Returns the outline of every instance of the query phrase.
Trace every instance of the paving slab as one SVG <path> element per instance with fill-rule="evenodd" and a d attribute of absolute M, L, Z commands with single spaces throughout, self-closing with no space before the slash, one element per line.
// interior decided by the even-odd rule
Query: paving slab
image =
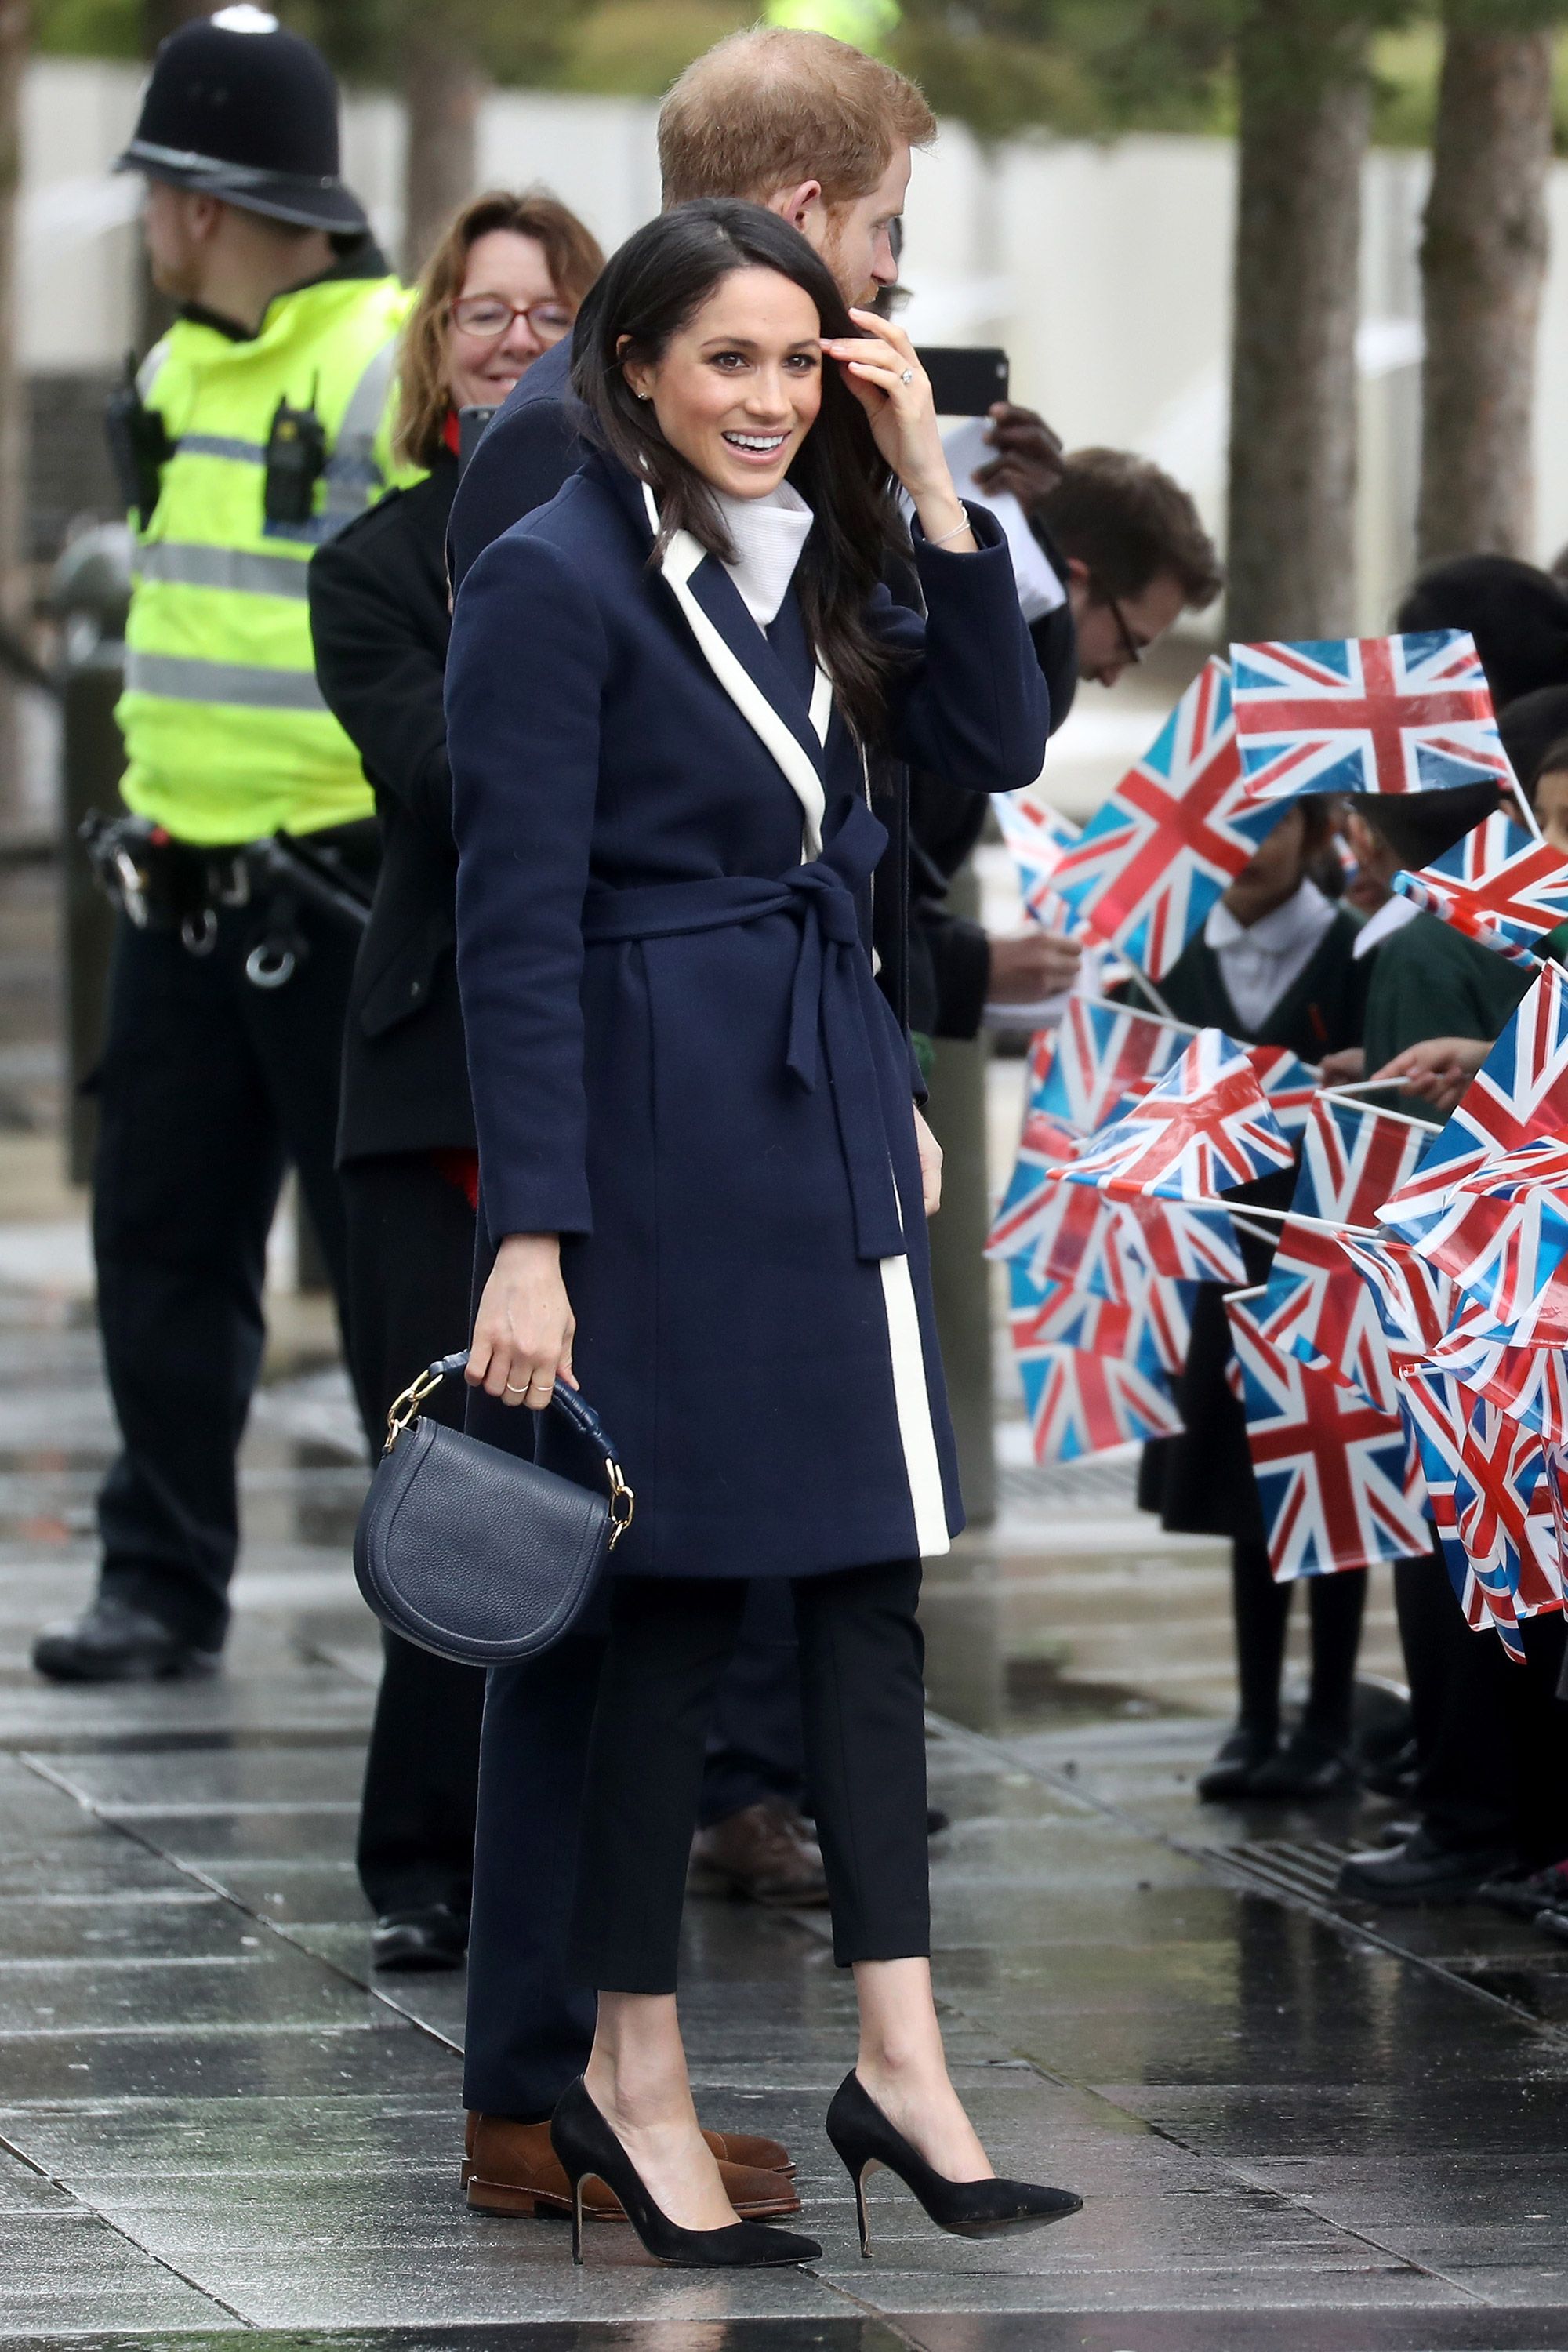
<path fill-rule="evenodd" d="M 353 1588 L 346 1549 L 364 1476 L 340 1373 L 300 1363 L 264 1397 L 243 1464 L 246 1537 L 226 1671 L 201 1685 L 74 1693 L 39 1685 L 25 1663 L 32 1629 L 89 1589 L 91 1490 L 111 1441 L 89 1333 L 23 1293 L 0 1291 L 0 2347 L 39 2345 L 537 2352 L 1235 2352 L 1279 2339 L 1319 2352 L 1563 2352 L 1568 2338 L 1568 1966 L 1517 1923 L 1479 1913 L 1380 1921 L 1333 1898 L 1338 1856 L 1388 1820 L 1386 1808 L 1200 1810 L 1191 1788 L 1223 1729 L 1229 1674 L 1222 1560 L 1140 1534 L 1124 1465 L 1098 1464 L 1078 1483 L 1007 1467 L 1004 1521 L 931 1579 L 932 1798 L 952 1819 L 932 1847 L 937 1978 L 956 2079 L 1001 2167 L 1079 2189 L 1084 2214 L 1042 2234 L 978 2244 L 937 2234 L 885 2176 L 873 2183 L 874 2263 L 858 2259 L 851 2193 L 820 2122 L 856 2046 L 852 1986 L 832 1964 L 825 1919 L 704 1900 L 687 1906 L 682 2013 L 704 2118 L 787 2137 L 822 2261 L 807 2270 L 721 2277 L 658 2270 L 626 2231 L 595 2226 L 578 2271 L 563 2227 L 470 2213 L 458 2192 L 463 1978 L 375 1979 L 353 1858 L 354 1819 L 378 1643 Z M 1389 1637 L 1386 1593 L 1373 1609 L 1374 1661 Z"/>

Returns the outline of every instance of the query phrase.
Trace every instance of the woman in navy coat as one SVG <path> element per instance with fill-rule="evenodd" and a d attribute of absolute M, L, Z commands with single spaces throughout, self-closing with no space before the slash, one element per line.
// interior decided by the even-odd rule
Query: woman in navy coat
<path fill-rule="evenodd" d="M 905 336 L 843 303 L 805 240 L 761 207 L 704 201 L 650 223 L 616 256 L 579 316 L 573 373 L 599 447 L 555 499 L 497 540 L 468 572 L 456 611 L 447 695 L 458 854 L 458 967 L 479 1143 L 482 1217 L 496 1255 L 476 1321 L 468 1377 L 496 1399 L 542 1411 L 557 1379 L 579 1381 L 615 1435 L 637 1505 L 613 1558 L 609 1637 L 590 1756 L 573 1930 L 574 1965 L 600 1995 L 593 2059 L 554 2113 L 552 2140 L 570 2178 L 601 2177 L 663 2259 L 708 2264 L 808 2259 L 812 2242 L 734 2220 L 692 2108 L 674 2001 L 681 1896 L 708 1714 L 752 1576 L 790 1577 L 799 1627 L 803 1706 L 839 1963 L 855 1967 L 862 2019 L 859 2063 L 835 2100 L 828 2127 L 857 2182 L 873 2157 L 900 2169 L 937 2220 L 969 2231 L 1056 2218 L 1077 2200 L 994 2178 L 947 2077 L 930 1985 L 921 1637 L 914 1619 L 921 1554 L 942 1552 L 963 1520 L 932 1318 L 923 1213 L 935 1206 L 939 1157 L 914 1105 L 919 1074 L 871 968 L 870 881 L 887 836 L 867 779 L 880 749 L 979 793 L 1019 789 L 1039 772 L 1049 714 L 999 531 L 954 497 L 925 380 Z M 911 500 L 924 622 L 878 584 L 897 530 L 889 474 Z M 550 1419 L 538 1422 L 538 1459 L 569 1459 Z"/>

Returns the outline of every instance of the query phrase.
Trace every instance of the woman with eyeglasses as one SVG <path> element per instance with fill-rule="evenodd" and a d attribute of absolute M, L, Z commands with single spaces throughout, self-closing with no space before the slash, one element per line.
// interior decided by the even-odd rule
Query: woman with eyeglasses
<path fill-rule="evenodd" d="M 348 1213 L 350 1367 L 374 1444 L 393 1401 L 419 1368 L 453 1347 L 467 1326 L 474 1249 L 475 1137 L 453 957 L 457 866 L 443 700 L 449 620 L 444 539 L 458 474 L 458 411 L 499 405 L 535 358 L 566 335 L 603 260 L 592 234 L 549 194 L 489 192 L 458 214 L 425 270 L 400 352 L 399 455 L 426 473 L 316 552 L 308 583 L 318 675 L 327 702 L 357 746 L 377 801 L 384 838 L 384 862 L 351 995 L 345 1041 L 339 1161 Z M 376 1916 L 373 1957 L 381 1969 L 457 1968 L 467 1948 L 483 1673 L 438 1660 L 390 1636 L 367 1765 L 358 1858 L 362 1884 Z M 430 1404 L 461 1418 L 461 1393 Z"/>

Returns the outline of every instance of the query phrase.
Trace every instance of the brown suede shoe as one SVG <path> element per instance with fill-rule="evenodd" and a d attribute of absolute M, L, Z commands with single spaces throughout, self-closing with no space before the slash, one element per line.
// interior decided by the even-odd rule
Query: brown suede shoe
<path fill-rule="evenodd" d="M 704 2131 L 705 2139 L 718 2160 L 736 2167 L 793 2177 L 796 2166 L 784 2144 L 764 2136 Z M 466 2188 L 474 2169 L 473 2158 L 477 2130 L 485 2118 L 476 2111 L 467 2111 L 465 2124 L 465 2155 L 460 2170 L 460 2186 Z"/>
<path fill-rule="evenodd" d="M 828 1894 L 821 1854 L 810 1823 L 798 1811 L 779 1800 L 763 1800 L 697 1832 L 693 1842 L 687 1880 L 688 1893 L 696 1895 L 726 1895 L 777 1908 L 821 1907 L 827 1903 Z"/>
<path fill-rule="evenodd" d="M 467 2202 L 472 2210 L 522 2217 L 570 2213 L 572 2190 L 552 2149 L 547 2123 L 528 2125 L 481 2116 L 475 2135 L 472 2165 L 466 2185 Z M 793 2215 L 802 2209 L 792 2180 L 778 2172 L 745 2167 L 720 2158 L 720 2171 L 724 2189 L 739 2218 L 773 2219 Z M 592 2179 L 584 2183 L 584 2210 L 598 2220 L 625 2221 L 624 2208 L 603 2182 Z"/>

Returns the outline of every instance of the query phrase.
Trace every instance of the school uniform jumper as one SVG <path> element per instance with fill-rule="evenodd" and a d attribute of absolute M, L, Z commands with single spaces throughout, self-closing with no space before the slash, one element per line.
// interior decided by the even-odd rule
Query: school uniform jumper
<path fill-rule="evenodd" d="M 807 1742 L 841 1960 L 924 1949 L 926 1902 L 919 1640 L 912 1615 L 920 1555 L 945 1550 L 963 1517 L 936 1340 L 911 1105 L 918 1082 L 908 1041 L 872 975 L 870 880 L 888 837 L 868 798 L 865 761 L 813 656 L 793 587 L 764 635 L 722 565 L 679 532 L 650 568 L 658 519 L 646 486 L 596 454 L 550 503 L 496 541 L 467 574 L 456 611 L 447 701 L 458 847 L 458 966 L 480 1150 L 481 1225 L 487 1234 L 559 1233 L 581 1384 L 614 1434 L 637 1500 L 635 1523 L 615 1555 L 609 1651 L 590 1750 L 574 1948 L 589 1984 L 668 1990 L 708 1702 L 751 1577 L 788 1577 L 795 1586 Z M 1017 790 L 1039 772 L 1048 704 L 997 526 L 977 512 L 974 553 L 916 545 L 926 620 L 875 592 L 870 624 L 902 656 L 885 748 L 977 793 Z M 570 1450 L 547 1415 L 538 1458 L 570 1463 Z M 477 1874 L 508 1864 L 480 1849 Z"/>

